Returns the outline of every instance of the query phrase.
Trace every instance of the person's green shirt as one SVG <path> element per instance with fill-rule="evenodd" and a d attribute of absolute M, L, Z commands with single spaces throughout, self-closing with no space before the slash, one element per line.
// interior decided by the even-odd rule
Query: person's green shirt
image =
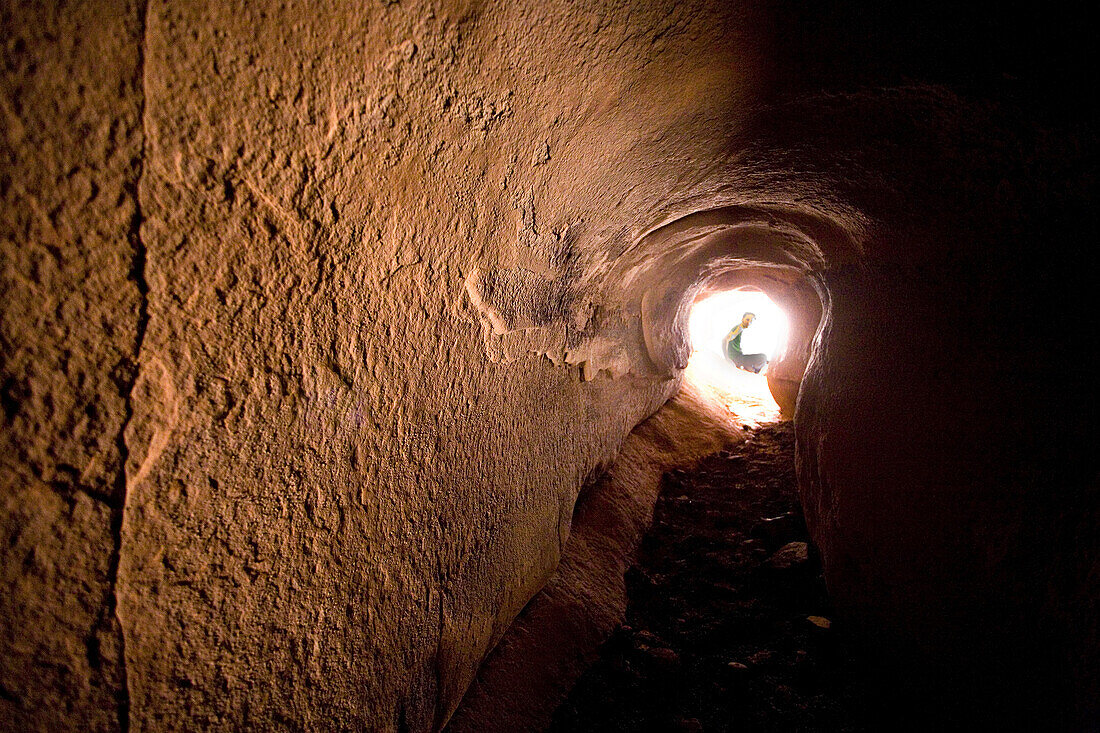
<path fill-rule="evenodd" d="M 743 354 L 740 344 L 741 337 L 744 330 L 743 326 L 739 323 L 730 331 L 726 338 L 726 349 L 727 353 Z"/>

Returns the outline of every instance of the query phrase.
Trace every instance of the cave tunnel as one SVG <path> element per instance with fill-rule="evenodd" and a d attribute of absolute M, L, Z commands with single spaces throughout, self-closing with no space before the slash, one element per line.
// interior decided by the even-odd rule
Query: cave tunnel
<path fill-rule="evenodd" d="M 0 728 L 7 730 L 570 730 L 562 714 L 619 644 L 637 611 L 639 581 L 671 511 L 694 517 L 684 478 L 748 462 L 754 445 L 782 443 L 796 543 L 745 538 L 743 555 L 774 566 L 797 553 L 826 612 L 798 605 L 804 633 L 843 641 L 878 686 L 841 691 L 895 728 L 1100 730 L 1100 477 L 1095 464 L 1100 346 L 1088 319 L 1094 294 L 1096 207 L 1095 43 L 1082 11 L 1047 4 L 876 6 L 845 0 L 817 3 L 621 0 L 580 3 L 417 0 L 309 5 L 43 1 L 4 6 L 1 117 L 3 584 L 0 600 Z M 734 419 L 693 381 L 690 311 L 710 295 L 733 291 L 763 293 L 788 317 L 787 345 L 764 371 L 778 421 Z M 735 659 L 719 674 L 744 700 L 765 693 L 767 662 Z M 784 730 L 792 721 L 731 716 L 706 728 Z M 686 679 L 689 664 L 645 641 L 667 679 Z M 658 709 L 640 728 L 700 730 L 697 718 L 663 719 Z"/>

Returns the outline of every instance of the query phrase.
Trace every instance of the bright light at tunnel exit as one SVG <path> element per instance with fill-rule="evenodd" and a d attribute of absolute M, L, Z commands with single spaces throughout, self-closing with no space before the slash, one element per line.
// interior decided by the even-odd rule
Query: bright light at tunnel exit
<path fill-rule="evenodd" d="M 786 343 L 789 325 L 786 314 L 765 294 L 759 291 L 733 290 L 718 293 L 696 303 L 689 316 L 689 333 L 694 350 L 684 376 L 747 425 L 752 425 L 779 420 L 780 411 L 767 385 L 766 368 L 759 375 L 737 368 L 723 353 L 724 338 L 741 320 L 745 312 L 753 312 L 757 319 L 742 333 L 741 346 L 743 354 L 764 353 L 770 360 L 782 356 Z"/>

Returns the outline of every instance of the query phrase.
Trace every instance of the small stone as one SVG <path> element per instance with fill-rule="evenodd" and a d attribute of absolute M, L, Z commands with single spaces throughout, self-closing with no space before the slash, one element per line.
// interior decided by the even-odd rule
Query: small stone
<path fill-rule="evenodd" d="M 778 550 L 768 561 L 768 565 L 773 568 L 779 570 L 784 570 L 796 567 L 807 562 L 809 558 L 808 549 L 808 544 L 805 542 L 790 542 Z"/>
<path fill-rule="evenodd" d="M 532 154 L 532 165 L 537 166 L 545 163 L 550 160 L 550 148 L 548 142 L 544 142 L 536 147 Z"/>
<path fill-rule="evenodd" d="M 800 515 L 793 512 L 789 512 L 785 514 L 764 519 L 755 525 L 751 531 L 752 536 L 763 540 L 774 546 L 795 541 L 806 536 L 806 529 L 804 521 Z"/>
<path fill-rule="evenodd" d="M 819 628 L 827 630 L 831 627 L 831 622 L 828 618 L 812 615 L 807 617 L 807 621 Z"/>
<path fill-rule="evenodd" d="M 634 643 L 638 646 L 647 646 L 649 647 L 664 646 L 664 642 L 656 635 L 648 631 L 642 630 L 637 630 L 634 635 Z"/>
<path fill-rule="evenodd" d="M 754 665 L 759 665 L 764 664 L 770 661 L 774 653 L 766 649 L 760 651 L 756 652 L 748 657 L 749 662 Z"/>
<path fill-rule="evenodd" d="M 740 662 L 732 661 L 727 664 L 728 668 L 732 670 L 741 671 L 748 670 L 748 666 Z"/>
<path fill-rule="evenodd" d="M 679 662 L 679 655 L 672 649 L 665 647 L 653 647 L 646 650 L 649 657 L 663 664 L 670 665 L 675 664 Z"/>

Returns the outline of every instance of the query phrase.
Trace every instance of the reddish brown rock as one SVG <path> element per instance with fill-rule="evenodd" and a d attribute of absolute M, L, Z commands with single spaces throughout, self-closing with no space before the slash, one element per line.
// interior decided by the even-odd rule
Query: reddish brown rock
<path fill-rule="evenodd" d="M 668 468 L 686 466 L 740 438 L 742 433 L 689 384 L 675 398 L 628 436 L 611 471 L 584 491 L 573 516 L 561 563 L 545 587 L 533 598 L 486 661 L 447 730 L 458 731 L 546 729 L 553 712 L 603 643 L 623 618 L 627 601 L 624 575 L 652 518 L 662 475 Z M 674 652 L 648 630 L 634 634 L 634 644 L 656 663 L 675 663 Z"/>
<path fill-rule="evenodd" d="M 808 523 L 839 610 L 880 647 L 957 676 L 957 689 L 1079 716 L 1096 714 L 1098 641 L 1095 331 L 1082 321 L 1092 304 L 1096 138 L 1087 92 L 1085 25 L 1052 5 L 996 14 L 998 34 L 967 8 L 897 7 L 895 16 L 837 4 L 777 10 L 715 2 L 403 2 L 314 7 L 258 2 L 233 8 L 195 3 L 23 5 L 3 10 L 2 164 L 3 340 L 3 720 L 18 728 L 314 727 L 426 730 L 443 727 L 514 618 L 561 567 L 580 488 L 610 462 L 631 430 L 675 393 L 686 356 L 686 314 L 695 296 L 735 271 L 793 303 L 799 336 L 772 378 L 781 405 L 797 404 L 798 462 Z M 574 577 L 577 588 L 607 571 Z"/>
<path fill-rule="evenodd" d="M 782 547 L 768 559 L 767 563 L 770 568 L 777 570 L 788 570 L 796 567 L 808 561 L 809 557 L 808 552 L 808 545 L 804 542 L 791 542 Z"/>
<path fill-rule="evenodd" d="M 6 730 L 114 730 L 124 723 L 127 714 L 122 642 L 115 613 L 115 580 L 123 496 L 122 464 L 128 454 L 121 434 L 131 411 L 129 395 L 136 370 L 143 315 L 142 246 L 136 233 L 140 216 L 135 187 L 142 168 L 140 13 L 135 2 L 82 2 L 63 8 L 49 2 L 7 3 L 0 15 L 0 319 L 0 576 L 0 728 Z"/>

